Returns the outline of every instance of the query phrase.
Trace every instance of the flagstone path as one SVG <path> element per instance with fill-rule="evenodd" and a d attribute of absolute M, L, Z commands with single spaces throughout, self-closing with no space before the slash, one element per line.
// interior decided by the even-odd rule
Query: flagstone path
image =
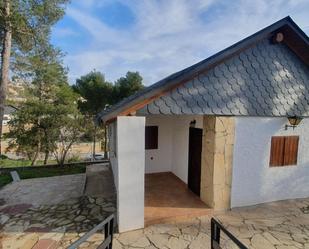
<path fill-rule="evenodd" d="M 91 188 L 87 191 L 87 195 L 83 195 L 84 185 L 85 181 L 83 176 L 68 176 L 34 179 L 33 183 L 38 188 L 36 189 L 31 186 L 31 179 L 26 181 L 26 185 L 33 191 L 37 190 L 40 194 L 30 192 L 26 189 L 22 191 L 20 187 L 25 185 L 25 182 L 21 181 L 14 187 L 15 182 L 6 188 L 0 190 L 0 197 L 3 201 L 0 207 L 0 248 L 13 249 L 13 248 L 40 249 L 65 248 L 101 222 L 111 214 L 116 212 L 116 196 L 113 188 L 111 187 L 109 193 L 97 191 L 94 193 Z M 95 174 L 100 176 L 107 181 L 113 186 L 112 178 L 108 177 L 111 173 L 107 165 L 101 165 L 101 171 L 98 165 L 95 165 Z M 103 237 L 97 234 L 89 239 L 93 247 L 96 248 L 97 243 L 102 243 Z M 93 174 L 90 174 L 90 178 L 86 180 L 92 184 L 94 180 L 98 186 L 100 183 L 96 176 L 93 180 Z M 66 187 L 73 190 L 71 199 L 69 191 L 65 190 Z M 53 193 L 49 193 L 50 189 L 52 189 Z M 23 201 L 18 201 L 20 197 Z"/>
<path fill-rule="evenodd" d="M 6 205 L 10 205 L 28 203 L 35 205 L 56 204 L 64 201 L 69 199 L 79 197 L 83 195 L 84 188 L 86 179 L 86 174 L 75 174 L 73 175 L 68 175 L 49 177 L 29 179 L 22 180 L 18 182 L 11 183 L 3 187 L 0 191 L 0 199 L 2 199 Z"/>
<path fill-rule="evenodd" d="M 309 199 L 305 199 L 291 200 L 275 202 L 243 208 L 237 208 L 232 211 L 216 214 L 215 217 L 223 223 L 227 228 L 234 235 L 249 248 L 256 249 L 309 249 Z M 136 248 L 141 248 L 154 249 L 158 248 L 197 249 L 210 249 L 210 217 L 204 216 L 198 218 L 192 219 L 179 223 L 155 225 L 139 230 L 115 235 L 113 249 Z M 229 240 L 222 236 L 223 248 L 238 248 Z"/>
<path fill-rule="evenodd" d="M 116 212 L 116 195 L 101 195 L 91 184 L 86 191 L 88 195 L 63 201 L 59 203 L 50 205 L 33 205 L 29 203 L 23 203 L 12 205 L 5 205 L 0 207 L 0 248 L 7 249 L 19 248 L 26 249 L 50 249 L 57 248 L 62 249 L 66 248 L 110 214 Z M 237 208 L 227 212 L 215 213 L 214 216 L 233 234 L 249 248 L 256 249 L 309 249 L 309 198 L 281 201 L 241 208 Z M 154 249 L 158 248 L 167 249 L 210 249 L 210 217 L 206 216 L 196 218 L 168 224 L 153 225 L 143 229 L 114 235 L 113 249 L 126 249 L 141 248 Z M 96 233 L 79 247 L 91 249 L 97 248 L 104 238 L 102 234 Z M 93 180 L 100 184 L 99 178 L 94 176 L 98 174 L 111 174 L 107 169 L 101 170 L 96 169 L 91 171 Z M 223 248 L 230 249 L 238 248 L 222 234 Z M 105 176 L 106 180 L 111 178 Z"/>

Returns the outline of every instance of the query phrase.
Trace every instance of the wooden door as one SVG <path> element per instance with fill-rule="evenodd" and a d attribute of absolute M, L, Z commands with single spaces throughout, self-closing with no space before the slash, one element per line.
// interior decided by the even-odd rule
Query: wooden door
<path fill-rule="evenodd" d="M 189 134 L 189 145 L 188 166 L 188 185 L 189 189 L 195 193 L 196 195 L 200 196 L 200 192 L 201 172 L 201 164 L 202 142 L 202 135 L 203 131 L 202 129 L 194 128 L 190 127 Z"/>

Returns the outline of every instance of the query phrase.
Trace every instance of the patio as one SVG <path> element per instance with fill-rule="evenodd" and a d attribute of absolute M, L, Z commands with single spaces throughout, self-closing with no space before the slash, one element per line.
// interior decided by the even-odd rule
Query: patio
<path fill-rule="evenodd" d="M 21 182 L 10 184 L 0 190 L 0 196 L 3 202 L 0 206 L 0 248 L 32 248 L 36 249 L 41 248 L 65 248 L 102 221 L 111 214 L 116 212 L 116 199 L 111 170 L 107 165 L 97 165 L 88 166 L 86 172 L 87 178 L 87 182 L 85 187 L 85 174 L 22 180 Z M 101 243 L 103 238 L 102 234 L 97 234 L 88 239 L 92 242 L 92 248 Z"/>
<path fill-rule="evenodd" d="M 205 205 L 199 198 L 199 197 L 189 190 L 186 184 L 183 182 L 171 172 L 164 172 L 166 173 L 145 174 L 145 227 L 154 224 L 176 221 L 180 219 L 189 218 L 210 214 L 212 210 Z"/>
<path fill-rule="evenodd" d="M 1 207 L 0 224 L 0 239 L 2 248 L 48 248 L 65 248 L 80 237 L 94 225 L 99 222 L 110 213 L 115 211 L 115 196 L 104 197 L 96 193 L 95 197 L 87 196 L 76 198 L 52 205 L 44 205 L 18 204 Z M 229 212 L 214 213 L 213 216 L 220 221 L 242 242 L 251 249 L 309 249 L 309 198 L 274 202 L 241 208 L 236 208 Z M 134 248 L 146 248 L 150 249 L 161 248 L 174 248 L 205 249 L 210 248 L 210 223 L 211 215 L 203 215 L 193 218 L 182 214 L 176 220 L 164 220 L 164 224 L 150 225 L 144 229 L 114 235 L 113 249 Z M 150 197 L 156 193 L 160 196 L 161 202 L 154 203 L 149 199 L 148 206 L 156 206 L 158 210 L 177 210 L 173 205 L 183 208 L 187 215 L 189 210 L 199 209 L 198 198 L 189 191 L 188 199 L 176 198 L 171 202 L 165 199 L 169 196 L 161 193 L 168 185 L 170 194 L 176 194 L 180 190 L 182 197 L 185 190 L 185 185 L 172 175 L 159 175 L 147 176 L 147 188 L 161 181 L 161 185 L 156 185 L 150 193 Z M 103 239 L 102 234 L 95 234 L 79 248 L 97 248 Z M 223 248 L 235 248 L 235 246 L 222 235 Z M 92 187 L 88 186 L 87 192 L 92 193 Z M 191 201 L 197 205 L 193 208 L 188 201 Z M 111 171 L 103 171 L 106 177 Z M 94 175 L 102 173 L 95 170 Z"/>
<path fill-rule="evenodd" d="M 235 209 L 231 211 L 221 213 L 217 213 L 213 216 L 219 220 L 242 242 L 250 249 L 309 249 L 309 198 L 304 199 L 300 199 L 281 201 Z M 202 216 L 172 223 L 152 225 L 146 228 L 130 232 L 115 235 L 113 249 L 136 248 L 145 248 L 152 249 L 159 248 L 182 249 L 186 248 L 193 249 L 210 249 L 210 216 Z M 223 248 L 238 248 L 222 235 Z"/>

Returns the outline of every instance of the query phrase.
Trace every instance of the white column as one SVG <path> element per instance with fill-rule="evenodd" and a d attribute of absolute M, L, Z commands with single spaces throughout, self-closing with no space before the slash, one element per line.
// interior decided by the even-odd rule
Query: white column
<path fill-rule="evenodd" d="M 127 231 L 142 228 L 144 227 L 144 182 L 145 160 L 145 117 L 130 117 L 124 116 L 117 118 L 117 145 L 118 177 L 118 220 L 119 232 Z"/>

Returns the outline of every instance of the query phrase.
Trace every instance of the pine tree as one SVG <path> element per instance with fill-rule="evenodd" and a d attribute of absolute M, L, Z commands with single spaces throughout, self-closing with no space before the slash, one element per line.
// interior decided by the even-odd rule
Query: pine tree
<path fill-rule="evenodd" d="M 49 44 L 51 28 L 64 14 L 64 8 L 68 0 L 2 0 L 0 4 L 0 34 L 1 64 L 0 87 L 0 155 L 1 153 L 2 127 L 7 90 L 7 86 L 9 82 L 9 72 L 19 68 L 18 62 L 25 62 L 28 56 L 32 54 L 34 49 L 38 46 Z M 11 62 L 13 62 L 13 67 Z"/>

